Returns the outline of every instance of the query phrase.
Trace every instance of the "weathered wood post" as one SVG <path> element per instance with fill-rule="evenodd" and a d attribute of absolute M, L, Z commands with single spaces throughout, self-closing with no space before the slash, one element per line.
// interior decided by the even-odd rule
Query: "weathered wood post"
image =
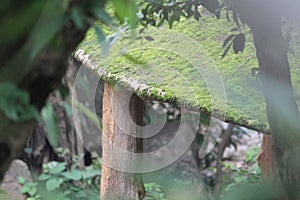
<path fill-rule="evenodd" d="M 113 155 L 112 152 L 114 146 L 120 148 L 125 151 L 140 153 L 143 151 L 142 140 L 141 138 L 134 137 L 128 134 L 136 133 L 137 129 L 136 123 L 141 126 L 143 118 L 143 100 L 134 94 L 130 97 L 132 93 L 124 88 L 120 87 L 116 89 L 106 83 L 104 87 L 103 108 L 103 115 L 102 146 L 103 150 L 102 157 L 103 164 L 102 168 L 101 187 L 101 200 L 114 199 L 138 200 L 143 199 L 145 193 L 142 178 L 140 174 L 136 174 L 119 171 L 108 166 L 106 164 L 117 158 L 122 158 L 122 162 L 126 162 L 126 152 L 122 155 Z M 131 133 L 126 133 L 120 128 L 124 125 L 132 131 Z M 130 116 L 126 115 L 125 109 L 129 109 Z M 120 119 L 117 125 L 115 117 L 117 117 Z M 129 108 L 125 105 L 128 105 L 128 99 L 130 99 Z M 132 118 L 132 120 L 128 120 L 128 116 Z"/>
<path fill-rule="evenodd" d="M 258 162 L 262 172 L 262 175 L 263 181 L 268 182 L 272 182 L 279 178 L 277 176 L 276 178 L 275 167 L 276 167 L 274 161 L 272 147 L 272 136 L 267 134 L 264 134 L 261 149 L 261 151 L 258 156 L 257 159 Z"/>

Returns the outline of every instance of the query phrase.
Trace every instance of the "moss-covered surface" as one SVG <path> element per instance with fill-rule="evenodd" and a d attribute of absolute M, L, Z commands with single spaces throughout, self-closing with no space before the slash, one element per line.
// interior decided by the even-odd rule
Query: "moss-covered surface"
<path fill-rule="evenodd" d="M 260 80 L 251 76 L 251 69 L 258 66 L 250 34 L 247 34 L 247 40 L 245 52 L 235 55 L 231 49 L 222 61 L 221 56 L 224 51 L 222 45 L 225 38 L 230 34 L 230 29 L 235 26 L 224 19 L 218 20 L 208 16 L 202 18 L 199 22 L 192 20 L 186 20 L 174 25 L 172 31 L 167 28 L 146 30 L 140 35 L 136 30 L 136 36 L 151 36 L 155 40 L 138 39 L 132 40 L 132 33 L 124 33 L 125 38 L 116 43 L 111 49 L 108 57 L 103 56 L 97 39 L 93 31 L 88 32 L 85 41 L 78 47 L 84 50 L 84 55 L 89 55 L 89 60 L 85 63 L 110 84 L 118 83 L 134 91 L 142 97 L 155 99 L 163 101 L 175 101 L 193 107 L 198 108 L 203 112 L 211 112 L 222 120 L 240 125 L 256 130 L 266 132 L 268 128 L 266 117 L 264 98 L 260 89 Z M 300 83 L 297 78 L 300 73 L 299 68 L 293 67 L 293 82 L 296 89 Z M 291 65 L 296 66 L 297 60 L 292 56 Z M 300 92 L 296 92 L 296 97 L 300 99 Z M 227 99 L 225 105 L 223 99 Z M 297 50 L 295 54 L 300 54 Z"/>

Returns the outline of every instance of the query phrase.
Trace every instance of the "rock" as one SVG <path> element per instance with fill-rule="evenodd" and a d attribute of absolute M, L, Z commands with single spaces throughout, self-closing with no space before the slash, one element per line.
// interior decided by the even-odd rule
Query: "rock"
<path fill-rule="evenodd" d="M 249 149 L 256 146 L 261 146 L 262 138 L 262 134 L 252 131 L 247 130 L 248 135 L 244 135 L 242 138 L 238 138 L 238 143 L 236 143 L 237 147 L 237 149 L 235 149 L 232 145 L 226 148 L 224 152 L 223 157 L 229 160 L 236 162 L 240 162 L 244 161 L 246 154 L 246 153 L 248 150 Z"/>
<path fill-rule="evenodd" d="M 26 196 L 22 194 L 21 193 L 20 191 L 22 187 L 19 183 L 18 181 L 19 177 L 23 177 L 27 183 L 31 181 L 31 176 L 27 164 L 20 160 L 14 160 L 11 165 L 9 169 L 6 173 L 5 175 L 2 183 L 0 189 L 5 191 L 9 197 L 3 196 L 5 195 L 0 194 L 1 199 L 18 200 L 26 200 Z"/>

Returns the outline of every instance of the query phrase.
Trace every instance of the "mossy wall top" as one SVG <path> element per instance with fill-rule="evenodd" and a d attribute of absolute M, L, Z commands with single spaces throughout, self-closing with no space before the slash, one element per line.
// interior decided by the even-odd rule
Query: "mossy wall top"
<path fill-rule="evenodd" d="M 222 46 L 223 42 L 228 35 L 232 34 L 231 30 L 235 25 L 223 19 L 218 20 L 209 15 L 201 18 L 199 23 L 195 20 L 185 20 L 173 25 L 171 31 L 168 27 L 143 29 L 139 28 L 135 31 L 126 31 L 120 34 L 119 38 L 109 50 L 109 54 L 105 57 L 93 30 L 89 31 L 84 41 L 79 47 L 81 54 L 88 55 L 88 59 L 84 63 L 107 82 L 111 84 L 117 83 L 134 91 L 141 97 L 155 99 L 163 101 L 173 101 L 193 107 L 209 113 L 213 111 L 214 115 L 226 121 L 264 132 L 268 131 L 264 99 L 260 87 L 261 83 L 258 76 L 251 76 L 251 69 L 258 67 L 255 51 L 250 32 L 247 28 L 243 29 L 247 38 L 246 46 L 243 53 L 235 54 L 230 50 L 225 58 L 221 60 L 221 56 L 225 50 Z M 294 55 L 290 56 L 290 62 L 292 66 L 292 75 L 294 87 L 299 88 L 300 81 L 297 76 L 300 72 L 296 66 L 299 62 Z M 300 52 L 294 42 L 293 48 L 296 55 L 300 55 Z M 295 93 L 298 100 L 300 96 L 298 89 Z M 293 37 L 298 38 L 297 34 Z"/>

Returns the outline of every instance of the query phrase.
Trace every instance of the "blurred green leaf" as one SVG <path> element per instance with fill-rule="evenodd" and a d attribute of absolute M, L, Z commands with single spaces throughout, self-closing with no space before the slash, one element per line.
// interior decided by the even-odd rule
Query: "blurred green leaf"
<path fill-rule="evenodd" d="M 38 178 L 38 180 L 49 180 L 47 179 L 51 178 L 51 176 L 47 174 L 41 174 Z"/>
<path fill-rule="evenodd" d="M 59 144 L 59 139 L 60 131 L 58 123 L 58 120 L 53 108 L 53 106 L 52 104 L 48 102 L 45 107 L 44 106 L 41 113 L 42 115 L 42 117 L 45 123 L 46 135 L 48 140 L 52 147 L 56 148 Z"/>
<path fill-rule="evenodd" d="M 83 179 L 87 179 L 92 178 L 96 176 L 100 176 L 102 172 L 101 169 L 94 169 L 94 168 L 93 166 L 90 166 L 86 167 L 85 171 L 82 172 Z"/>
<path fill-rule="evenodd" d="M 62 26 L 66 21 L 66 17 L 67 13 L 64 9 L 64 1 L 58 0 L 49 0 L 38 10 L 39 16 L 35 16 L 34 20 L 32 20 L 32 25 L 24 27 L 26 35 L 21 35 L 26 39 L 23 46 L 19 47 L 12 59 L 11 59 L 6 62 L 4 67 L 1 67 L 0 74 L 0 81 L 7 80 L 18 83 L 22 80 L 27 73 L 29 73 L 33 66 L 35 66 L 33 63 L 36 57 L 54 38 L 57 34 Z M 16 26 L 16 24 L 11 23 L 10 26 Z"/>
<path fill-rule="evenodd" d="M 20 122 L 34 119 L 38 119 L 39 115 L 37 110 L 34 106 L 30 105 L 29 98 L 29 96 L 27 92 L 20 89 L 14 84 L 9 82 L 3 82 L 1 83 L 0 84 L 0 111 L 1 111 L 5 114 L 8 119 L 15 121 L 20 121 Z"/>
<path fill-rule="evenodd" d="M 73 111 L 71 105 L 67 102 L 63 101 L 58 104 L 63 107 L 66 112 L 67 116 L 70 117 L 73 115 Z"/>
<path fill-rule="evenodd" d="M 37 190 L 36 191 L 37 185 L 38 184 L 34 182 L 30 182 L 26 184 L 22 187 L 20 192 L 23 194 L 28 194 L 26 193 L 31 194 L 35 194 Z"/>
<path fill-rule="evenodd" d="M 50 173 L 56 175 L 54 174 L 59 174 L 65 170 L 66 170 L 66 163 L 64 162 L 51 162 L 47 165 L 50 167 Z"/>
<path fill-rule="evenodd" d="M 27 44 L 31 51 L 30 58 L 33 59 L 37 54 L 55 35 L 64 22 L 65 12 L 63 5 L 64 7 L 64 2 L 60 0 L 48 0 L 44 7 L 44 8 L 41 14 L 32 30 Z M 40 28 L 43 27 L 45 28 Z"/>
<path fill-rule="evenodd" d="M 137 12 L 138 12 L 135 1 L 133 0 L 112 0 L 113 6 L 114 4 L 116 14 L 121 23 L 125 23 L 127 19 L 129 24 L 131 28 L 135 28 L 137 25 L 138 21 Z"/>
<path fill-rule="evenodd" d="M 5 45 L 15 41 L 19 39 L 27 32 L 29 27 L 32 27 L 37 18 L 40 13 L 40 11 L 45 4 L 47 2 L 43 1 L 33 1 L 25 2 L 27 3 L 22 6 L 21 4 L 18 8 L 12 3 L 9 1 L 1 1 L 0 11 L 1 15 L 0 23 L 1 29 L 0 34 L 0 38 L 6 38 L 0 40 L 0 45 Z M 12 9 L 16 11 L 13 13 L 7 12 L 8 10 L 12 10 Z"/>
<path fill-rule="evenodd" d="M 93 112 L 79 102 L 75 101 L 73 101 L 73 105 L 87 116 L 94 124 L 95 125 L 101 130 L 102 128 L 102 122 L 100 118 Z"/>
<path fill-rule="evenodd" d="M 92 7 L 92 13 L 103 23 L 109 26 L 115 26 L 114 22 L 113 21 L 109 15 L 103 8 L 99 7 Z"/>
<path fill-rule="evenodd" d="M 49 179 L 46 183 L 46 187 L 48 191 L 52 191 L 60 187 L 60 186 L 63 182 L 63 179 L 59 178 L 53 178 Z"/>
<path fill-rule="evenodd" d="M 100 44 L 105 41 L 106 37 L 104 33 L 102 31 L 98 26 L 94 25 L 93 27 L 98 38 Z"/>
<path fill-rule="evenodd" d="M 156 183 L 145 183 L 144 186 L 146 191 L 146 195 L 145 199 L 150 200 L 166 200 L 166 192 L 165 192 L 163 187 L 160 185 Z"/>
<path fill-rule="evenodd" d="M 81 173 L 80 171 L 76 169 L 72 169 L 70 172 L 66 172 L 62 173 L 63 176 L 68 179 L 72 180 L 76 180 L 76 181 L 80 180 L 82 176 L 81 177 Z"/>
<path fill-rule="evenodd" d="M 252 163 L 256 162 L 256 159 L 261 149 L 260 147 L 253 147 L 249 149 L 246 153 L 245 161 L 248 163 Z"/>
<path fill-rule="evenodd" d="M 19 177 L 18 179 L 18 183 L 22 185 L 25 183 L 25 179 L 23 177 Z"/>
<path fill-rule="evenodd" d="M 76 7 L 72 9 L 71 12 L 71 16 L 74 22 L 75 26 L 79 29 L 83 29 L 84 27 L 84 16 L 81 10 L 77 7 Z"/>
<path fill-rule="evenodd" d="M 34 196 L 37 192 L 37 188 L 35 187 L 34 187 L 30 188 L 30 189 L 27 193 L 32 196 Z"/>
<path fill-rule="evenodd" d="M 93 26 L 94 29 L 99 42 L 104 55 L 106 56 L 108 55 L 110 46 L 106 40 L 106 37 L 102 30 L 98 26 L 94 25 Z"/>

